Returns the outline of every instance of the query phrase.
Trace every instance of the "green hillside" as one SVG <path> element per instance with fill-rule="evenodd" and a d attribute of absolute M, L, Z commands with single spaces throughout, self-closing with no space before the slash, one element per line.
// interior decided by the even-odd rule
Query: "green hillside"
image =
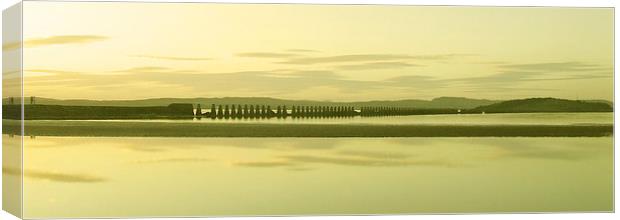
<path fill-rule="evenodd" d="M 499 113 L 514 113 L 537 112 L 612 112 L 613 110 L 612 106 L 603 102 L 597 102 L 548 98 L 530 98 L 528 99 L 511 100 L 484 106 L 480 106 L 469 111 L 474 112 Z"/>
<path fill-rule="evenodd" d="M 166 106 L 127 107 L 125 106 L 74 106 L 52 105 L 43 105 L 37 104 L 24 106 L 24 119 L 30 120 L 39 119 L 51 120 L 60 119 L 141 119 L 168 118 L 193 118 L 193 106 L 190 104 L 173 103 Z M 21 119 L 21 109 L 20 105 L 3 105 L 2 119 Z"/>

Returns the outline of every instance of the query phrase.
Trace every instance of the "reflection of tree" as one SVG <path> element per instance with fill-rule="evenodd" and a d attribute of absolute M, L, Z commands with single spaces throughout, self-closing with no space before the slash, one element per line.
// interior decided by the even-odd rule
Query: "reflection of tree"
<path fill-rule="evenodd" d="M 260 117 L 264 117 L 265 113 L 265 105 L 261 105 L 260 108 L 259 115 Z"/>

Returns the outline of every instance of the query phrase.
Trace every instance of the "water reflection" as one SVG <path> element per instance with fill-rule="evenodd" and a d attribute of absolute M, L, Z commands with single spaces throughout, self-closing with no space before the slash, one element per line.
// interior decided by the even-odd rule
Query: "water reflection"
<path fill-rule="evenodd" d="M 25 190 L 26 218 L 97 216 L 101 217 L 259 215 L 416 213 L 461 212 L 610 211 L 612 206 L 613 154 L 612 138 L 323 138 L 162 138 L 42 137 L 25 140 Z M 8 173 L 17 171 L 4 167 Z M 107 204 L 105 210 L 98 204 Z"/>
<path fill-rule="evenodd" d="M 405 159 L 410 157 L 413 155 L 406 153 L 398 152 L 394 152 L 372 151 L 361 151 L 351 150 L 347 150 L 345 151 L 341 151 L 337 152 L 338 154 L 352 156 L 364 157 L 368 158 L 381 159 Z"/>
<path fill-rule="evenodd" d="M 263 161 L 261 162 L 235 162 L 234 165 L 238 166 L 257 167 L 278 167 L 289 166 L 293 166 L 298 165 L 294 163 L 289 161 Z"/>
<path fill-rule="evenodd" d="M 151 120 L 86 120 L 89 121 L 149 122 L 177 122 L 200 123 L 266 123 L 285 124 L 289 123 L 298 124 L 375 124 L 406 125 L 410 124 L 419 125 L 504 125 L 508 124 L 515 125 L 558 125 L 613 124 L 613 112 L 604 112 L 602 113 L 513 113 L 491 114 L 451 114 L 429 115 L 392 116 L 372 117 L 363 117 L 357 116 L 353 117 L 331 118 L 281 118 L 225 119 L 208 119 L 198 120 L 194 119 L 180 120 L 155 119 Z"/>
<path fill-rule="evenodd" d="M 358 158 L 336 157 L 311 156 L 301 155 L 294 155 L 292 156 L 284 156 L 282 157 L 294 163 L 296 162 L 303 163 L 331 164 L 335 165 L 356 166 L 382 167 L 393 166 L 405 166 L 420 165 L 443 166 L 449 166 L 453 165 L 448 161 L 432 160 L 405 160 L 383 159 L 370 159 Z"/>

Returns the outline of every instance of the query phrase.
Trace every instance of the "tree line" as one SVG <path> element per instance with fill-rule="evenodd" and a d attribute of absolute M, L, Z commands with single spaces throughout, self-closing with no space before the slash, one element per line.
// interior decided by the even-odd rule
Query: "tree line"
<path fill-rule="evenodd" d="M 364 116 L 386 116 L 407 115 L 430 114 L 452 114 L 459 113 L 461 110 L 449 109 L 420 109 L 400 107 L 372 107 L 372 106 L 356 108 L 351 106 L 309 106 L 295 105 L 288 107 L 285 105 L 278 105 L 274 108 L 270 105 L 254 105 L 250 104 L 238 105 L 218 105 L 212 104 L 210 109 L 204 113 L 199 103 L 195 112 L 196 117 L 225 118 L 271 118 L 275 117 L 279 118 L 294 117 L 341 117 Z"/>

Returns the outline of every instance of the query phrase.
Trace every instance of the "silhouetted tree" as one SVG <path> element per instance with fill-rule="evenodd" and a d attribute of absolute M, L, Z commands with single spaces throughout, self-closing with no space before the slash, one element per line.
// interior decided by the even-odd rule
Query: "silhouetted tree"
<path fill-rule="evenodd" d="M 234 118 L 237 117 L 237 109 L 235 104 L 232 104 L 231 107 L 231 114 L 230 116 Z"/>
<path fill-rule="evenodd" d="M 196 116 L 200 117 L 202 116 L 202 112 L 201 105 L 199 104 L 197 104 L 195 115 Z"/>
<path fill-rule="evenodd" d="M 211 107 L 210 112 L 210 116 L 211 118 L 215 118 L 216 116 L 216 109 L 215 104 L 212 104 Z"/>
<path fill-rule="evenodd" d="M 218 108 L 216 113 L 218 118 L 222 118 L 224 115 L 223 109 L 222 105 L 218 105 Z"/>

